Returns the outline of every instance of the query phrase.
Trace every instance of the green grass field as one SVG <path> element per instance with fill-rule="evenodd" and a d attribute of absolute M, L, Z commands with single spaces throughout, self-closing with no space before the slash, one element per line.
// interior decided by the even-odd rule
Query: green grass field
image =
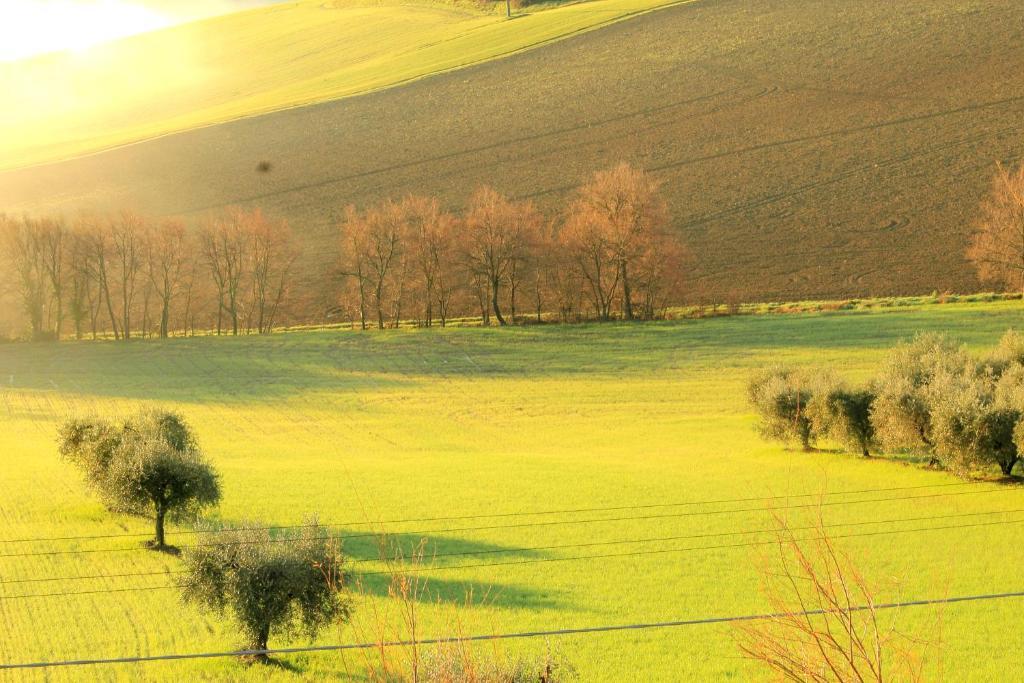
<path fill-rule="evenodd" d="M 229 120 L 369 92 L 518 52 L 607 24 L 656 7 L 678 4 L 680 0 L 602 0 L 558 6 L 557 2 L 518 11 L 510 22 L 496 4 L 434 0 L 301 0 L 195 22 L 99 46 L 80 53 L 57 54 L 0 66 L 0 84 L 15 107 L 5 107 L 0 152 L 0 169 L 47 162 Z"/>
<path fill-rule="evenodd" d="M 745 614 L 765 608 L 756 586 L 754 548 L 699 550 L 603 559 L 556 561 L 561 557 L 728 544 L 765 537 L 752 535 L 530 551 L 516 548 L 758 530 L 770 526 L 762 502 L 535 516 L 530 511 L 658 504 L 956 483 L 956 478 L 909 463 L 861 459 L 832 452 L 796 453 L 758 439 L 744 397 L 743 384 L 750 371 L 772 361 L 833 364 L 853 378 L 866 378 L 887 347 L 919 330 L 949 331 L 979 349 L 1023 320 L 1019 301 L 821 314 L 749 316 L 662 323 L 356 333 L 344 331 L 295 332 L 264 337 L 175 339 L 161 342 L 0 345 L 1 554 L 121 547 L 124 551 L 0 558 L 0 662 L 220 650 L 238 645 L 229 624 L 180 604 L 173 589 L 12 599 L 16 595 L 168 585 L 164 577 L 18 583 L 12 581 L 175 569 L 176 559 L 137 548 L 138 538 L 20 543 L 12 539 L 150 531 L 145 521 L 109 515 L 55 452 L 54 429 L 66 414 L 116 414 L 144 404 L 175 407 L 195 425 L 202 445 L 223 475 L 222 519 L 289 524 L 314 513 L 348 533 L 373 528 L 428 541 L 430 553 L 508 550 L 474 557 L 440 558 L 427 574 L 431 597 L 422 601 L 422 635 L 441 635 L 448 607 L 470 589 L 489 598 L 460 614 L 464 633 L 514 631 Z M 922 598 L 1022 589 L 1020 525 L 1004 524 L 840 540 L 888 598 Z M 739 657 L 727 626 L 700 626 L 670 630 L 564 637 L 550 644 L 575 664 L 586 681 L 756 679 L 760 673 Z M 885 520 L 1023 509 L 1024 493 L 1017 486 L 986 485 L 838 496 L 822 511 L 828 524 L 859 523 L 835 534 L 1024 518 L 1020 513 L 894 524 Z M 942 668 L 948 681 L 1003 679 L 1017 660 L 1019 601 L 951 605 L 941 611 Z M 325 653 L 287 656 L 291 668 L 245 669 L 231 660 L 146 664 L 52 672 L 37 679 L 309 679 L 360 672 L 361 657 Z M 482 520 L 484 525 L 680 513 L 688 516 L 447 532 L 453 526 L 479 526 L 481 520 L 394 525 L 379 520 L 512 513 L 523 517 Z M 357 601 L 356 625 L 330 630 L 318 642 L 351 642 L 366 633 L 371 604 L 386 606 L 381 577 L 366 577 L 367 596 Z M 899 625 L 912 630 L 934 622 L 937 612 L 926 608 L 899 614 Z M 352 559 L 373 560 L 375 548 L 365 539 L 344 546 Z M 444 565 L 536 560 L 551 562 L 445 570 Z M 540 640 L 507 643 L 508 652 L 542 653 Z M 352 565 L 357 574 L 381 568 L 369 560 Z M 711 511 L 752 507 L 753 511 L 705 515 Z"/>

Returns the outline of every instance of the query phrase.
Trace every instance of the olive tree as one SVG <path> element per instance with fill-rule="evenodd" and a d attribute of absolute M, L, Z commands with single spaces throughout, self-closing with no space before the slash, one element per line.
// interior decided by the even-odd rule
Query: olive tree
<path fill-rule="evenodd" d="M 787 442 L 797 441 L 806 450 L 810 450 L 814 435 L 813 425 L 807 411 L 808 404 L 812 401 L 812 382 L 802 372 L 782 367 L 776 367 L 764 370 L 755 374 L 748 383 L 748 398 L 760 417 L 759 432 L 766 438 Z"/>
<path fill-rule="evenodd" d="M 186 578 L 183 584 L 183 600 L 210 609 L 220 614 L 230 613 L 245 636 L 247 656 L 265 662 L 270 636 L 291 636 L 301 631 L 312 639 L 322 627 L 339 620 L 346 621 L 351 613 L 351 604 L 342 592 L 346 577 L 339 548 L 314 521 L 291 536 L 272 536 L 267 528 L 260 526 L 223 530 L 213 533 L 209 541 L 189 549 L 185 554 Z"/>
<path fill-rule="evenodd" d="M 60 430 L 60 453 L 82 470 L 90 486 L 97 491 L 111 510 L 153 519 L 155 527 L 153 546 L 157 549 L 165 549 L 165 521 L 169 518 L 179 521 L 194 519 L 205 508 L 216 504 L 221 499 L 218 476 L 199 449 L 191 431 L 179 415 L 163 411 L 143 411 L 119 423 L 96 420 L 69 420 Z"/>
<path fill-rule="evenodd" d="M 936 453 L 943 465 L 952 470 L 961 472 L 996 463 L 1004 475 L 1009 475 L 1020 457 L 1016 438 L 1021 420 L 1021 410 L 996 399 L 995 384 L 989 375 L 974 376 L 946 377 L 937 382 L 933 402 L 933 433 Z"/>
<path fill-rule="evenodd" d="M 813 430 L 817 435 L 829 437 L 849 449 L 856 449 L 865 457 L 869 457 L 876 444 L 875 430 L 870 418 L 875 395 L 867 388 L 852 389 L 834 382 L 829 385 L 820 387 L 813 395 L 807 407 Z"/>
<path fill-rule="evenodd" d="M 971 370 L 973 363 L 964 349 L 943 335 L 923 334 L 916 337 L 909 343 L 902 343 L 889 354 L 873 384 L 875 398 L 872 404 L 870 420 L 879 440 L 885 446 L 897 449 L 922 449 L 932 454 L 936 441 L 933 434 L 932 409 L 936 379 L 945 376 L 955 376 Z"/>
<path fill-rule="evenodd" d="M 998 378 L 1015 368 L 1024 367 L 1024 335 L 1011 329 L 1002 336 L 994 349 L 983 358 L 982 365 L 982 370 Z"/>

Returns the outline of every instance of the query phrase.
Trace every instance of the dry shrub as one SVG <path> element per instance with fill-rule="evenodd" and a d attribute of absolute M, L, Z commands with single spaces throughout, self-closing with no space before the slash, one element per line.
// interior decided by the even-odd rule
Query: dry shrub
<path fill-rule="evenodd" d="M 895 626 L 896 611 L 886 620 L 879 611 L 876 589 L 864 576 L 849 555 L 839 550 L 827 533 L 819 509 L 812 537 L 796 537 L 786 521 L 775 512 L 776 538 L 771 550 L 759 558 L 759 573 L 763 591 L 772 613 L 766 618 L 739 623 L 735 632 L 738 647 L 745 656 L 764 665 L 780 680 L 805 682 L 866 681 L 924 681 L 922 652 L 930 643 L 901 632 Z M 939 634 L 937 624 L 929 631 Z"/>
<path fill-rule="evenodd" d="M 488 605 L 493 597 L 487 592 L 478 600 L 469 588 L 461 603 L 447 604 L 431 592 L 423 569 L 428 566 L 424 542 L 407 554 L 400 544 L 385 537 L 380 541 L 380 557 L 386 564 L 388 576 L 387 601 L 363 600 L 372 613 L 367 627 L 354 624 L 355 640 L 375 643 L 378 647 L 361 651 L 366 678 L 373 683 L 560 683 L 578 680 L 574 668 L 548 647 L 542 655 L 533 657 L 516 656 L 505 651 L 498 640 L 470 640 L 466 635 L 464 616 L 469 609 Z M 437 632 L 424 635 L 421 631 L 421 607 L 429 604 L 443 615 L 440 633 L 450 637 L 440 643 L 431 642 L 439 636 Z M 367 598 L 372 593 L 357 581 L 355 589 Z M 402 646 L 387 645 L 402 641 Z"/>

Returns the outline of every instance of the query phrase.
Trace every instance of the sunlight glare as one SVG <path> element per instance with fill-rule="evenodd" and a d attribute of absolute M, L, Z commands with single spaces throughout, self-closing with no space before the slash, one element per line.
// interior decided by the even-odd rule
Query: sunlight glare
<path fill-rule="evenodd" d="M 0 61 L 12 61 L 44 53 L 67 50 L 79 51 L 110 40 L 164 27 L 173 23 L 170 18 L 154 10 L 126 0 L 3 0 L 0 16 Z"/>

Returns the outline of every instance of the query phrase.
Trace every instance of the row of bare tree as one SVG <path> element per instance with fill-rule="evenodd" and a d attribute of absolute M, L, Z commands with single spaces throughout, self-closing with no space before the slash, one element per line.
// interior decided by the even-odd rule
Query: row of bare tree
<path fill-rule="evenodd" d="M 5 284 L 13 285 L 34 339 L 58 339 L 70 329 L 77 338 L 110 334 L 116 339 L 158 335 L 166 338 L 173 329 L 190 330 L 215 323 L 217 332 L 247 330 L 270 331 L 285 294 L 288 277 L 296 256 L 287 224 L 267 221 L 260 212 L 234 209 L 190 232 L 181 221 L 150 222 L 127 210 L 111 217 L 85 216 L 70 224 L 58 219 L 25 217 L 20 219 L 0 216 L 0 241 L 10 273 Z"/>
<path fill-rule="evenodd" d="M 349 207 L 342 225 L 341 272 L 347 282 L 346 312 L 362 326 L 396 326 L 405 318 L 413 318 L 428 326 L 475 311 L 486 325 L 493 319 L 500 325 L 517 322 L 524 309 L 539 321 L 545 312 L 556 313 L 562 321 L 591 317 L 606 320 L 618 315 L 626 319 L 655 317 L 660 309 L 678 297 L 686 252 L 682 244 L 666 231 L 668 215 L 656 183 L 643 172 L 624 164 L 598 174 L 578 192 L 560 221 L 547 220 L 529 201 L 512 201 L 487 186 L 475 191 L 462 217 L 443 210 L 435 199 L 411 196 L 399 201 L 387 201 L 362 211 Z"/>
<path fill-rule="evenodd" d="M 557 221 L 546 218 L 529 202 L 512 201 L 487 186 L 476 191 L 461 216 L 444 210 L 436 199 L 412 196 L 359 210 L 349 206 L 339 229 L 338 278 L 304 278 L 328 295 L 297 292 L 293 278 L 298 253 L 287 223 L 270 221 L 257 210 L 232 209 L 190 231 L 181 221 L 151 222 L 129 211 L 106 217 L 83 216 L 71 223 L 49 218 L 0 218 L 0 245 L 10 272 L 2 279 L 22 305 L 33 339 L 110 335 L 119 340 L 215 328 L 217 333 L 269 332 L 275 323 L 324 320 L 323 301 L 355 325 L 386 328 L 411 319 L 428 326 L 471 315 L 503 325 L 551 313 L 561 320 L 655 317 L 667 303 L 678 301 L 686 253 L 681 243 L 667 232 L 667 212 L 656 183 L 644 173 L 625 164 L 597 174 L 577 194 Z"/>

